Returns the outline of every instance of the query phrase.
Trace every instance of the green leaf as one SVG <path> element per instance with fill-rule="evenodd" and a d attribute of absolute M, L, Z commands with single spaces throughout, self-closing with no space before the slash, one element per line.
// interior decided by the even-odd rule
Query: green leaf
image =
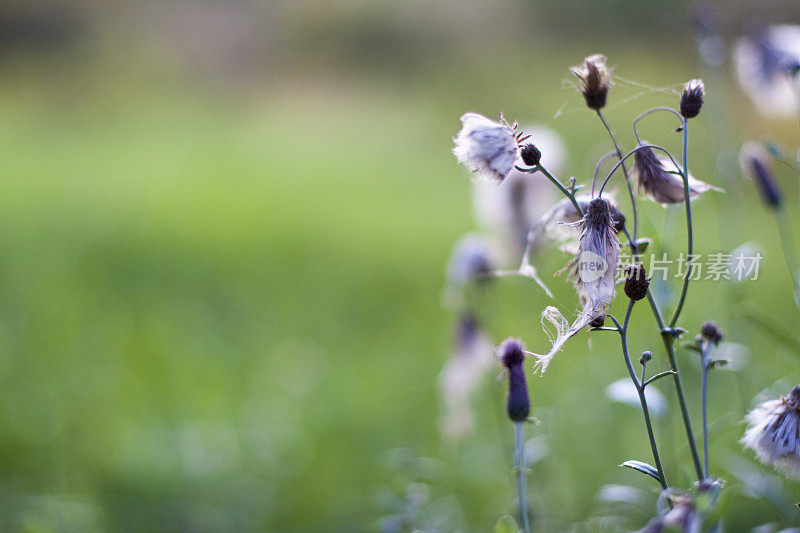
<path fill-rule="evenodd" d="M 509 515 L 505 515 L 499 519 L 495 525 L 493 532 L 496 533 L 518 533 L 519 529 L 513 517 Z"/>
<path fill-rule="evenodd" d="M 660 482 L 660 477 L 656 468 L 647 463 L 641 461 L 635 460 L 628 460 L 619 465 L 620 466 L 628 467 L 643 473 L 649 475 L 655 479 Z"/>
<path fill-rule="evenodd" d="M 771 335 L 773 339 L 779 342 L 797 354 L 800 353 L 800 343 L 795 335 L 779 327 L 776 321 L 761 310 L 752 305 L 748 305 L 741 314 L 749 321 Z"/>

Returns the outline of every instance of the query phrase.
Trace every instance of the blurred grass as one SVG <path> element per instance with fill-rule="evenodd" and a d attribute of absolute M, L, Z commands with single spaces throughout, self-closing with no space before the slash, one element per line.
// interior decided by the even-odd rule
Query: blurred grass
<path fill-rule="evenodd" d="M 121 68 L 114 57 L 93 65 L 9 60 L 0 87 L 0 472 L 0 523 L 8 530 L 359 530 L 372 528 L 381 513 L 375 496 L 403 477 L 384 462 L 387 449 L 402 448 L 443 461 L 432 489 L 435 497 L 456 497 L 468 530 L 485 530 L 511 508 L 510 430 L 498 414 L 503 386 L 490 379 L 477 410 L 479 433 L 456 446 L 442 443 L 436 426 L 439 413 L 436 378 L 449 350 L 451 318 L 441 304 L 443 273 L 452 242 L 472 228 L 469 183 L 449 152 L 463 110 L 548 122 L 565 136 L 570 152 L 568 172 L 584 180 L 608 145 L 598 124 L 564 81 L 567 67 L 596 50 L 597 36 L 576 43 L 530 36 L 527 48 L 511 45 L 511 33 L 482 49 L 422 68 L 410 82 L 390 69 L 319 78 L 271 80 L 265 89 L 203 91 L 162 66 Z M 532 470 L 532 503 L 554 531 L 595 514 L 597 489 L 607 483 L 632 484 L 652 491 L 651 483 L 614 466 L 626 458 L 649 459 L 639 413 L 607 402 L 604 387 L 625 374 L 614 338 L 582 334 L 571 342 L 544 377 L 530 380 L 535 415 L 543 420 L 530 433 L 545 435 L 552 452 Z M 713 470 L 722 471 L 727 454 L 738 454 L 739 421 L 752 395 L 787 374 L 797 379 L 796 356 L 740 318 L 742 307 L 768 313 L 792 332 L 796 317 L 773 226 L 747 183 L 741 204 L 718 199 L 719 210 L 734 210 L 742 223 L 735 241 L 760 240 L 766 255 L 761 279 L 731 292 L 710 281 L 694 284 L 682 322 L 694 333 L 704 319 L 717 319 L 731 340 L 748 343 L 753 361 L 743 377 L 721 372 L 712 376 L 711 417 L 715 421 Z M 539 290 L 520 280 L 502 280 L 484 302 L 494 340 L 520 335 L 534 351 L 547 346 L 538 315 L 547 302 Z M 603 46 L 621 78 L 672 89 L 696 74 L 691 46 L 676 46 L 665 56 L 656 41 L 633 48 L 624 39 Z M 641 90 L 619 81 L 607 114 L 627 147 L 631 144 L 630 119 L 651 104 L 673 104 L 674 95 Z M 692 479 L 675 407 L 658 429 L 672 483 L 686 487 Z M 696 208 L 697 249 L 706 253 L 721 250 L 716 200 L 704 198 Z M 669 228 L 660 245 L 672 253 L 684 247 L 680 217 L 665 225 L 660 207 L 650 205 L 642 231 L 648 237 Z M 721 186 L 738 176 L 714 177 L 703 120 L 692 131 L 692 172 Z M 652 370 L 665 366 L 647 309 L 636 309 L 631 349 L 657 351 Z M 730 523 L 752 525 L 782 518 L 773 507 L 738 496 Z M 688 353 L 679 354 L 692 404 L 697 405 L 699 380 Z M 548 280 L 563 311 L 575 308 L 573 292 L 560 279 Z M 652 120 L 643 131 L 671 147 L 667 121 Z M 562 266 L 566 257 L 550 253 L 538 267 L 547 276 Z M 794 177 L 784 177 L 791 198 L 796 197 Z M 750 128 L 785 127 L 751 121 Z M 657 386 L 672 400 L 666 381 Z"/>

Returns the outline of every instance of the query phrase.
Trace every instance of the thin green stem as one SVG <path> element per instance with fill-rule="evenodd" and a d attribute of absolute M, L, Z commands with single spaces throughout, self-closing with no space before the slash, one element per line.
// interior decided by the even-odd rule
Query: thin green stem
<path fill-rule="evenodd" d="M 703 479 L 702 468 L 687 405 L 673 345 L 674 339 L 671 332 L 667 330 L 662 314 L 655 299 L 650 291 L 647 292 L 647 299 L 659 329 L 667 356 L 678 400 L 684 426 L 694 466 L 699 480 Z M 631 240 L 630 235 L 625 232 L 635 262 L 639 262 L 637 244 Z"/>
<path fill-rule="evenodd" d="M 710 343 L 706 342 L 701 349 L 701 397 L 703 452 L 703 471 L 706 479 L 709 475 L 709 453 L 708 430 L 707 403 L 708 375 L 708 351 Z"/>
<path fill-rule="evenodd" d="M 555 177 L 544 167 L 540 165 L 528 168 L 522 168 L 518 166 L 514 167 L 519 171 L 531 174 L 540 171 L 571 201 L 580 217 L 583 217 L 583 212 L 573 193 L 569 190 Z"/>
<path fill-rule="evenodd" d="M 524 532 L 529 533 L 531 531 L 528 513 L 528 507 L 525 466 L 524 443 L 523 422 L 515 422 L 515 448 L 514 452 L 515 458 L 515 467 L 517 480 L 518 498 L 518 505 Z"/>
<path fill-rule="evenodd" d="M 638 378 L 631 362 L 629 352 L 627 340 L 627 330 L 631 314 L 635 301 L 630 299 L 622 326 L 612 317 L 619 330 L 624 360 L 634 386 L 638 394 L 646 427 L 655 464 L 657 470 L 659 475 L 659 481 L 663 489 L 667 489 L 668 486 L 662 466 L 648 407 L 645 395 L 645 391 L 644 387 Z"/>
<path fill-rule="evenodd" d="M 622 162 L 622 168 L 631 203 L 634 224 L 633 227 L 633 236 L 635 241 L 638 235 L 638 217 L 635 196 L 626 166 Z M 615 136 L 605 119 L 600 109 L 597 109 L 597 114 L 610 137 L 621 163 L 622 161 L 623 155 Z"/>
<path fill-rule="evenodd" d="M 687 229 L 687 255 L 686 272 L 684 278 L 680 296 L 677 306 L 669 323 L 669 327 L 674 327 L 679 317 L 683 307 L 692 273 L 693 253 L 693 231 L 689 183 L 688 162 L 688 134 L 687 121 L 682 118 L 682 148 L 683 166 L 682 171 L 684 186 L 684 199 L 686 215 Z"/>
<path fill-rule="evenodd" d="M 774 210 L 778 228 L 786 264 L 791 276 L 794 292 L 794 298 L 797 305 L 800 306 L 800 286 L 798 283 L 798 266 L 796 254 L 796 250 L 789 220 L 787 219 L 784 207 L 780 207 Z"/>

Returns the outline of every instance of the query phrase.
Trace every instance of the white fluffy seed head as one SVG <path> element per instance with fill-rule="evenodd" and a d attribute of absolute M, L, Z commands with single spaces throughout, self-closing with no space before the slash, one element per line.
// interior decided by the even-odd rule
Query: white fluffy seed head
<path fill-rule="evenodd" d="M 744 446 L 753 450 L 759 460 L 766 464 L 770 464 L 784 473 L 788 477 L 795 479 L 800 479 L 800 386 L 796 386 L 787 397 L 763 402 L 744 417 L 748 425 L 741 442 Z"/>
<path fill-rule="evenodd" d="M 461 116 L 462 127 L 454 141 L 455 145 L 453 152 L 458 161 L 476 175 L 478 179 L 502 182 L 511 171 L 518 156 L 518 147 L 517 140 L 513 126 L 503 122 L 496 122 L 476 113 L 466 113 Z"/>

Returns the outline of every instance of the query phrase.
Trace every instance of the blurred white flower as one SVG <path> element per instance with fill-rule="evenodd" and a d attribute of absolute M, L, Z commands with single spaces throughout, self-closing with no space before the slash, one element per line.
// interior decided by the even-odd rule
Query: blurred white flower
<path fill-rule="evenodd" d="M 759 460 L 766 464 L 770 464 L 782 472 L 788 477 L 795 479 L 800 479 L 800 384 L 791 390 L 788 396 L 763 402 L 744 417 L 748 425 L 741 442 L 744 446 L 753 450 Z"/>
<path fill-rule="evenodd" d="M 628 378 L 622 378 L 608 385 L 606 389 L 606 395 L 610 400 L 625 404 L 630 405 L 639 409 L 641 406 L 637 391 L 632 381 Z M 667 410 L 667 403 L 662 393 L 649 384 L 645 389 L 645 398 L 647 402 L 650 413 L 657 418 L 663 418 Z"/>
<path fill-rule="evenodd" d="M 455 145 L 453 152 L 457 159 L 480 179 L 498 182 L 502 182 L 511 171 L 518 156 L 518 145 L 520 140 L 515 130 L 517 124 L 509 125 L 503 119 L 502 123 L 493 121 L 484 116 L 474 113 L 466 113 L 461 117 L 462 127 L 454 141 Z"/>
<path fill-rule="evenodd" d="M 495 244 L 489 239 L 474 233 L 470 233 L 461 237 L 454 246 L 448 266 L 447 273 L 448 284 L 453 287 L 460 288 L 470 282 L 485 278 L 498 266 L 499 253 Z"/>
<path fill-rule="evenodd" d="M 796 113 L 797 97 L 790 77 L 786 72 L 787 66 L 800 61 L 800 26 L 790 25 L 768 26 L 754 38 L 746 37 L 739 40 L 734 49 L 733 56 L 739 81 L 743 89 L 751 99 L 758 112 L 765 116 L 776 117 L 790 117 Z"/>
<path fill-rule="evenodd" d="M 480 328 L 475 317 L 467 312 L 459 320 L 452 356 L 446 363 L 439 377 L 439 384 L 443 407 L 440 425 L 443 434 L 450 438 L 457 438 L 470 432 L 473 427 L 473 416 L 470 404 L 471 397 L 489 370 L 496 367 L 495 351 L 492 342 Z"/>
<path fill-rule="evenodd" d="M 501 186 L 479 181 L 474 182 L 473 191 L 473 206 L 476 219 L 480 226 L 500 239 L 511 255 L 520 255 L 525 248 L 528 232 L 538 219 L 556 199 L 558 192 L 543 175 L 523 173 L 513 168 Z M 523 129 L 533 134 L 532 140 L 542 153 L 541 164 L 555 175 L 560 175 L 566 155 L 566 150 L 560 136 L 553 130 L 541 125 L 532 125 Z"/>

